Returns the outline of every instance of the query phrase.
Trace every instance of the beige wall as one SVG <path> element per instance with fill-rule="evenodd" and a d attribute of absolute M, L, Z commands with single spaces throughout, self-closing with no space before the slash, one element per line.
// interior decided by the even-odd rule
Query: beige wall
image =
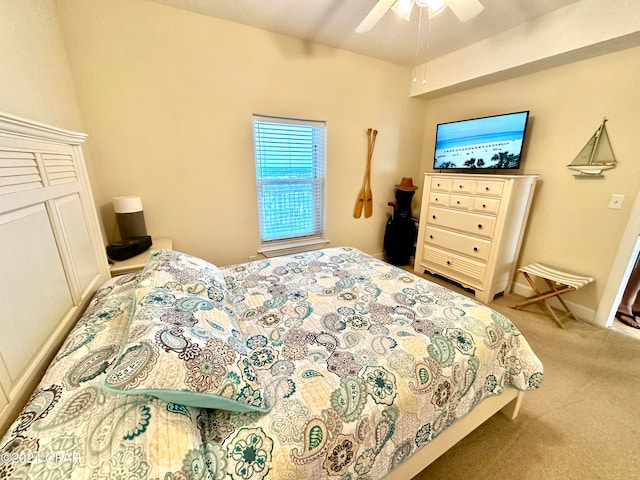
<path fill-rule="evenodd" d="M 640 121 L 640 48 L 629 49 L 506 81 L 431 100 L 427 104 L 424 147 L 421 171 L 432 171 L 435 125 L 440 122 L 527 109 L 532 117 L 524 154 L 524 173 L 537 173 L 540 178 L 527 233 L 521 255 L 521 264 L 539 262 L 593 276 L 597 281 L 568 297 L 584 307 L 595 310 L 601 297 L 640 186 L 640 137 L 637 132 Z M 606 116 L 609 120 L 607 126 L 612 145 L 619 162 L 618 167 L 605 173 L 605 179 L 577 180 L 567 167 Z M 613 193 L 626 195 L 621 210 L 608 209 L 609 199 Z"/>
<path fill-rule="evenodd" d="M 0 111 L 9 114 L 68 130 L 84 132 L 85 129 L 79 108 L 63 35 L 58 19 L 55 0 L 0 0 Z M 95 197 L 97 184 L 89 151 L 86 143 L 83 147 L 86 166 Z"/>
<path fill-rule="evenodd" d="M 0 111 L 70 130 L 82 131 L 83 127 L 77 102 L 62 33 L 57 18 L 54 0 L 0 0 Z"/>
<path fill-rule="evenodd" d="M 636 131 L 639 120 L 640 49 L 635 48 L 428 101 L 407 99 L 407 69 L 342 51 L 307 44 L 288 38 L 144 1 L 112 1 L 58 0 L 59 25 L 54 2 L 41 0 L 0 0 L 2 43 L 0 50 L 0 107 L 2 111 L 70 129 L 87 131 L 95 170 L 94 187 L 110 233 L 114 224 L 110 203 L 113 195 L 136 194 L 143 196 L 148 229 L 154 236 L 173 236 L 176 247 L 221 263 L 243 261 L 257 249 L 258 237 L 250 118 L 253 112 L 328 120 L 329 134 L 328 232 L 333 244 L 351 244 L 371 253 L 379 253 L 393 185 L 402 176 L 411 175 L 421 186 L 420 172 L 430 170 L 436 122 L 522 109 L 533 112 L 523 173 L 539 173 L 541 179 L 520 263 L 539 261 L 593 275 L 597 282 L 572 296 L 572 300 L 594 310 L 598 305 L 638 190 L 640 141 Z M 566 167 L 604 117 L 608 116 L 610 135 L 620 166 L 606 173 L 605 180 L 577 181 Z M 367 127 L 380 129 L 374 157 L 374 217 L 353 220 L 352 210 L 365 165 Z M 621 211 L 606 208 L 612 192 L 626 195 Z M 77 105 L 73 82 L 77 88 L 82 118 Z"/>
<path fill-rule="evenodd" d="M 424 100 L 408 98 L 409 69 L 395 65 L 147 1 L 115 0 L 111 1 L 59 0 L 58 7 L 92 153 L 101 194 L 99 200 L 109 235 L 114 225 L 110 201 L 116 195 L 141 195 L 149 234 L 174 237 L 174 247 L 220 264 L 246 261 L 259 247 L 251 118 L 252 112 L 328 121 L 327 233 L 332 245 L 351 245 L 373 254 L 382 252 L 382 238 L 396 184 L 404 176 L 418 177 L 423 135 Z M 353 219 L 353 209 L 365 169 L 367 146 L 366 128 L 379 129 L 373 161 L 374 217 Z"/>

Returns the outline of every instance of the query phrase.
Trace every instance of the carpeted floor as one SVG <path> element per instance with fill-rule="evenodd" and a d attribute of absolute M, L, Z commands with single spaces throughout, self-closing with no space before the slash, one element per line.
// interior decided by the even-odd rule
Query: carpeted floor
<path fill-rule="evenodd" d="M 545 367 L 545 377 L 541 389 L 526 394 L 518 419 L 511 421 L 498 413 L 417 476 L 416 480 L 439 479 L 515 479 L 520 480 L 561 479 L 565 480 L 606 479 L 626 480 L 640 478 L 640 339 L 613 329 L 600 328 L 572 320 L 566 321 L 566 330 L 562 330 L 536 306 L 529 306 L 526 312 L 509 308 L 522 297 L 511 295 L 497 298 L 489 305 L 511 319 L 523 333 Z M 442 280 L 424 275 L 429 279 L 464 293 L 462 289 Z"/>

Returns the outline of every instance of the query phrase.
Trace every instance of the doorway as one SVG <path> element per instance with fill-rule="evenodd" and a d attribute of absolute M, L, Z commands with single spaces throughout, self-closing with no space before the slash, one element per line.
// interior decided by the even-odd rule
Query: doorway
<path fill-rule="evenodd" d="M 594 323 L 610 328 L 614 325 L 614 316 L 636 260 L 640 252 L 640 191 L 637 195 L 632 211 L 608 280 L 594 319 Z"/>
<path fill-rule="evenodd" d="M 630 335 L 640 340 L 640 329 L 635 328 L 624 324 L 614 317 L 611 327 L 612 328 L 625 334 Z M 630 264 L 630 268 L 632 271 L 636 268 L 640 267 L 640 253 L 634 258 L 632 257 Z M 629 278 L 627 282 L 622 284 L 620 288 L 620 297 L 624 294 L 630 280 Z M 637 240 L 637 250 L 640 250 L 640 235 Z M 640 320 L 637 316 L 635 320 Z M 634 307 L 633 312 L 637 311 Z"/>

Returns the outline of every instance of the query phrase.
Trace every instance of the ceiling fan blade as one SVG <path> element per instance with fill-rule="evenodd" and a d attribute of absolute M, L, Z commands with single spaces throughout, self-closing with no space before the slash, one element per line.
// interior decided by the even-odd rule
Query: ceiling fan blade
<path fill-rule="evenodd" d="M 479 14 L 484 8 L 484 7 L 479 0 L 450 0 L 448 5 L 451 10 L 455 13 L 459 20 L 463 22 L 469 20 Z"/>
<path fill-rule="evenodd" d="M 378 2 L 367 15 L 357 28 L 355 30 L 356 33 L 363 33 L 368 31 L 372 29 L 378 22 L 382 17 L 397 0 L 379 0 Z"/>

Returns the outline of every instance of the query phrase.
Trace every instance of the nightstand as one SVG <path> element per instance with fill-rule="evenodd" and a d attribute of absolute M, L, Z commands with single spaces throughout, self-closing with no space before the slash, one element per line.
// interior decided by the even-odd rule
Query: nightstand
<path fill-rule="evenodd" d="M 147 262 L 150 254 L 152 251 L 160 249 L 172 249 L 172 238 L 156 238 L 152 237 L 152 246 L 144 252 L 140 254 L 123 261 L 113 261 L 113 263 L 110 267 L 111 276 L 113 277 L 129 273 L 138 271 L 143 269 Z"/>

